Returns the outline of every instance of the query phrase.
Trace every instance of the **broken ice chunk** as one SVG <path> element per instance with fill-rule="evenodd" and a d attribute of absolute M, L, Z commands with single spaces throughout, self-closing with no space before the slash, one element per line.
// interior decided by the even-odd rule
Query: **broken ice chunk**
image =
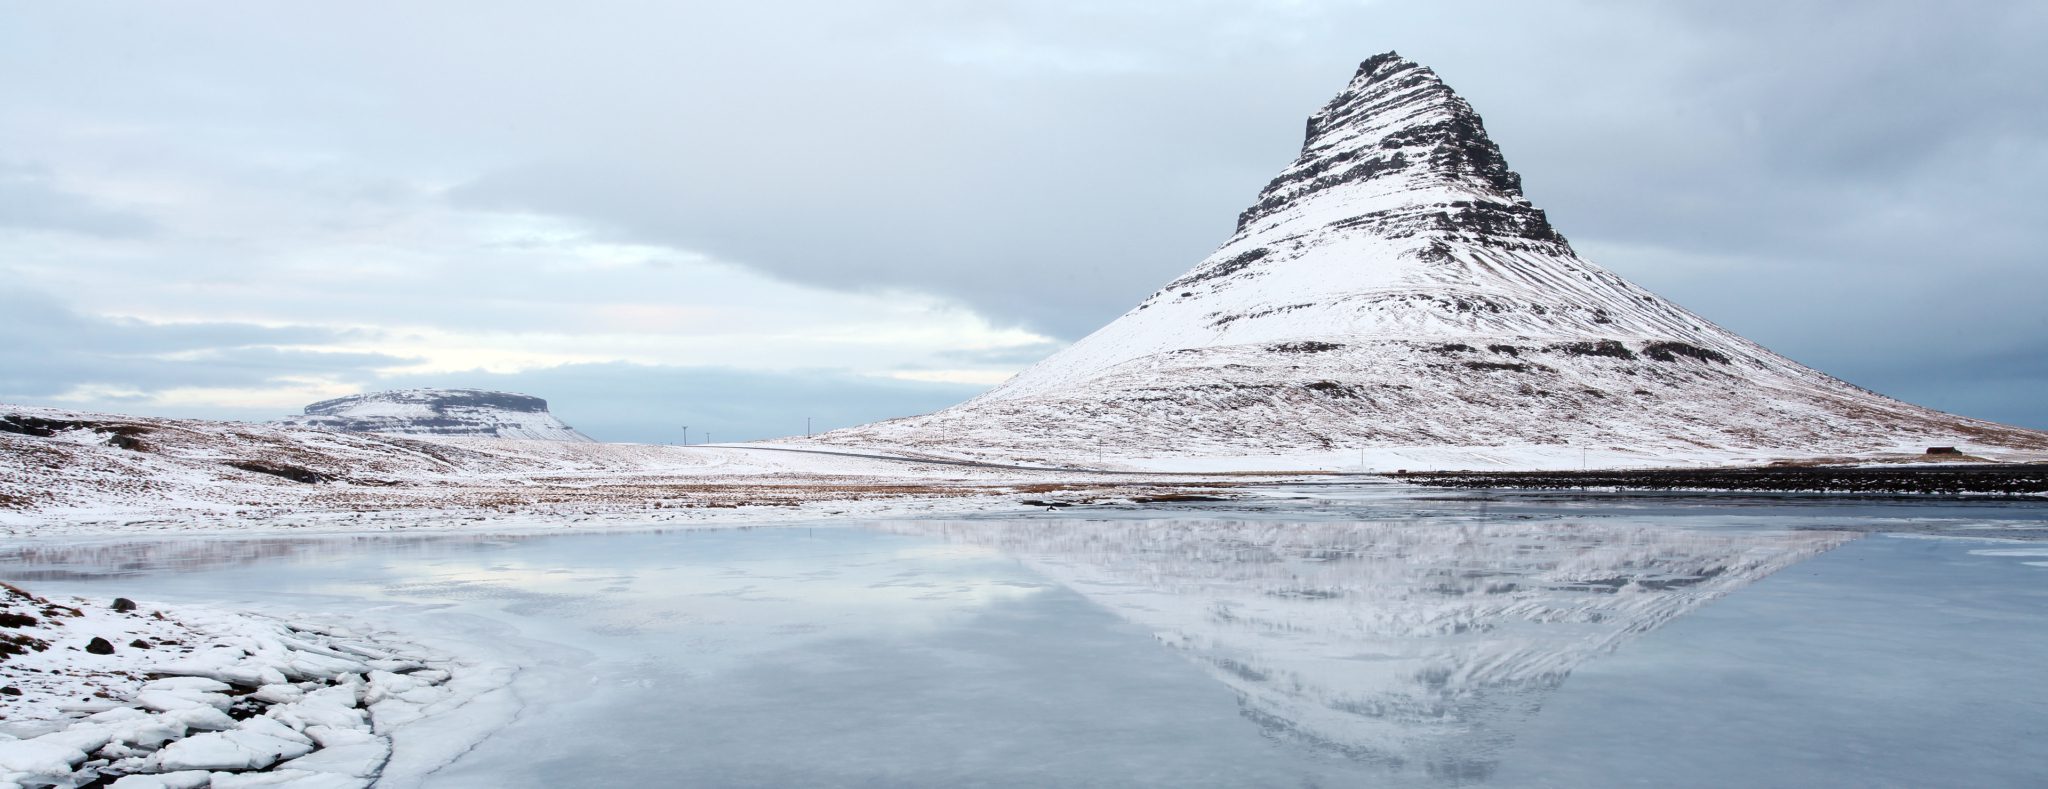
<path fill-rule="evenodd" d="M 308 742 L 294 741 L 248 731 L 238 731 L 199 734 L 168 744 L 152 758 L 156 766 L 165 771 L 190 770 L 249 770 L 265 768 L 282 760 L 301 756 L 312 751 L 314 747 Z"/>

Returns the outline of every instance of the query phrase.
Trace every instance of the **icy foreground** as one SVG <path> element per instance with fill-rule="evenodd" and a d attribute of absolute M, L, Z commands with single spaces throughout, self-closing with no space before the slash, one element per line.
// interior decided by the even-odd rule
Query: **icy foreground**
<path fill-rule="evenodd" d="M 973 401 L 940 412 L 828 433 L 820 440 L 841 445 L 918 449 L 1015 460 L 1094 458 L 1099 452 L 1139 468 L 1226 468 L 1348 465 L 1424 468 L 1552 468 L 1673 462 L 1714 463 L 1920 451 L 1929 446 L 1960 446 L 1979 454 L 2048 451 L 2048 434 L 1933 411 L 1865 391 L 1773 353 L 1581 258 L 1530 201 L 1473 109 L 1426 68 L 1388 52 L 1365 61 L 1345 89 L 1310 118 L 1301 155 L 1266 187 L 1219 250 L 1112 323 Z"/>
<path fill-rule="evenodd" d="M 276 424 L 355 432 L 380 433 L 399 435 L 482 437 L 563 441 L 592 441 L 549 413 L 545 399 L 527 395 L 471 389 L 407 389 L 355 395 L 318 402 L 306 406 L 302 415 L 276 420 Z"/>
<path fill-rule="evenodd" d="M 446 763 L 482 735 L 475 727 L 449 723 L 492 704 L 470 705 L 504 685 L 508 670 L 465 663 L 345 629 L 188 607 L 169 608 L 119 599 L 52 601 L 0 585 L 5 620 L 0 626 L 0 787 L 107 785 L 129 789 L 156 787 L 364 787 L 380 780 L 401 785 Z"/>
<path fill-rule="evenodd" d="M 319 616 L 367 617 L 441 652 L 515 665 L 516 718 L 427 781 L 436 786 L 1283 786 L 2036 786 L 2040 760 L 2027 758 L 2048 690 L 2023 680 L 2048 648 L 2048 610 L 2042 606 L 2038 506 L 2017 502 L 1805 502 L 1732 497 L 1661 504 L 1547 496 L 1456 497 L 1384 486 L 1295 488 L 1298 497 L 1226 507 L 1200 502 L 1145 511 L 1081 510 L 915 523 L 574 535 L 433 534 L 14 542 L 0 551 L 17 576 L 88 598 L 282 600 Z M 1872 534 L 1786 568 L 1788 562 L 1843 538 L 1836 528 Z"/>

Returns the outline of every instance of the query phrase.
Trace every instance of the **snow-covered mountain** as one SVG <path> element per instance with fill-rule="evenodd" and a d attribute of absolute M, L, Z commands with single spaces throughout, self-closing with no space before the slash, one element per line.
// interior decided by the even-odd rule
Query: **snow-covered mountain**
<path fill-rule="evenodd" d="M 302 415 L 275 420 L 273 424 L 322 428 L 342 431 L 408 435 L 460 436 L 573 441 L 592 441 L 549 413 L 546 400 L 528 395 L 484 390 L 420 388 L 360 394 L 318 402 L 306 406 Z"/>
<path fill-rule="evenodd" d="M 941 412 L 827 433 L 824 443 L 1031 460 L 1119 459 L 1134 465 L 1200 465 L 1199 459 L 1338 461 L 1384 466 L 1578 466 L 1588 456 L 1603 463 L 1761 459 L 1921 451 L 1932 444 L 1982 450 L 2048 450 L 2048 434 L 1933 411 L 1868 392 L 1780 356 L 1582 259 L 1530 201 L 1473 109 L 1427 68 L 1388 52 L 1365 61 L 1345 89 L 1310 118 L 1301 155 L 1264 189 L 1220 250 L 1113 322 L 974 400 Z"/>

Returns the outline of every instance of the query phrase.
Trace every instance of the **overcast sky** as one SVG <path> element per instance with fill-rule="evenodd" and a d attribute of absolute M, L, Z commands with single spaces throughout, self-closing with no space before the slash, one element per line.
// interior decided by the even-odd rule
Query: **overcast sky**
<path fill-rule="evenodd" d="M 601 439 L 671 441 L 682 423 L 721 439 L 762 438 L 933 410 L 968 397 L 1114 317 L 1219 245 L 1261 186 L 1296 154 L 1305 117 L 1348 81 L 1358 60 L 1390 48 L 1432 67 L 1476 106 L 1535 201 L 1582 254 L 1782 353 L 1877 391 L 1968 415 L 2048 429 L 2048 3 L 2033 2 L 1641 3 L 1249 2 L 517 2 L 0 2 L 0 401 L 131 413 L 263 420 L 330 396 L 401 386 L 483 386 L 542 395 L 569 422 Z"/>

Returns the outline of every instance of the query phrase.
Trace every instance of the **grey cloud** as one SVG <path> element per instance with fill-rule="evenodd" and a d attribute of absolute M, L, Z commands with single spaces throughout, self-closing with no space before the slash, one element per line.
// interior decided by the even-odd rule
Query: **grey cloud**
<path fill-rule="evenodd" d="M 1872 389 L 1933 408 L 2021 426 L 2048 429 L 2048 381 L 2048 330 L 2038 335 L 1995 345 L 1967 341 L 1952 348 L 1950 355 L 1932 358 L 1913 356 L 1853 359 L 1835 371 L 1839 376 Z"/>
<path fill-rule="evenodd" d="M 363 338 L 361 331 L 309 326 L 271 326 L 228 322 L 154 323 L 81 314 L 50 297 L 20 292 L 0 294 L 0 310 L 11 317 L 1 328 L 8 346 L 37 346 L 50 349 L 83 349 L 116 354 L 159 354 L 210 349 L 261 346 L 316 344 Z"/>
<path fill-rule="evenodd" d="M 601 440 L 659 443 L 679 442 L 681 428 L 688 424 L 694 441 L 702 441 L 707 430 L 714 441 L 753 440 L 803 434 L 806 416 L 818 432 L 884 419 L 924 413 L 952 405 L 978 393 L 982 387 L 874 378 L 837 370 L 763 372 L 703 367 L 656 366 L 610 363 L 568 365 L 504 374 L 479 371 L 382 379 L 373 388 L 420 386 L 485 388 L 531 394 L 548 400 L 551 412 L 579 430 Z"/>
<path fill-rule="evenodd" d="M 148 235 L 156 230 L 154 223 L 141 214 L 105 206 L 88 196 L 68 192 L 53 184 L 46 168 L 21 164 L 0 163 L 0 226 L 36 230 L 50 230 L 111 238 L 130 238 Z"/>
<path fill-rule="evenodd" d="M 1846 5 L 1689 4 L 1656 11 L 1597 4 L 1472 14 L 1439 6 L 1304 7 L 1309 29 L 1240 26 L 1239 45 L 1293 41 L 1252 63 L 1224 48 L 1189 51 L 1256 13 L 1208 8 L 1218 23 L 1191 31 L 1123 6 L 1092 14 L 1062 4 L 1004 5 L 940 19 L 968 39 L 1001 43 L 980 62 L 950 68 L 853 57 L 839 94 L 782 86 L 776 73 L 759 78 L 761 102 L 725 97 L 687 136 L 719 143 L 705 148 L 617 146 L 606 156 L 549 160 L 488 175 L 453 192 L 463 204 L 583 217 L 638 240 L 696 248 L 800 282 L 839 288 L 909 287 L 938 292 L 1071 340 L 1086 333 L 1201 257 L 1228 232 L 1234 214 L 1293 151 L 1301 119 L 1343 80 L 1351 60 L 1394 47 L 1435 66 L 1479 105 L 1539 200 L 1569 236 L 1778 260 L 1794 258 L 1821 280 L 1878 267 L 1918 267 L 1966 247 L 1974 265 L 2031 274 L 2039 199 L 2048 76 L 2031 53 L 2047 28 L 2038 4 L 1987 3 L 1945 10 L 1907 2 Z M 1016 78 L 1022 59 L 1137 64 L 1082 73 L 1054 68 Z M 1577 26 L 1604 37 L 1581 40 L 1529 32 Z M 1633 275 L 1629 260 L 1607 260 Z M 1639 68 L 1657 79 L 1628 79 Z"/>
<path fill-rule="evenodd" d="M 1544 122 L 1519 140 L 1507 140 L 1511 155 L 1535 142 L 1539 147 L 1515 158 L 1538 197 L 1574 233 L 1747 254 L 1857 256 L 1856 266 L 1883 265 L 1955 240 L 1941 226 L 1979 234 L 1971 245 L 2009 255 L 2023 248 L 2005 228 L 2038 206 L 2022 193 L 2048 171 L 2048 94 L 2036 51 L 2048 26 L 2048 9 L 2029 3 L 1980 3 L 1941 9 L 1917 3 L 1879 2 L 1846 8 L 1819 4 L 1745 3 L 1679 4 L 1668 22 L 1674 35 L 1708 47 L 1714 56 L 1670 60 L 1654 94 L 1614 93 L 1582 123 L 1532 110 L 1511 99 L 1504 109 Z M 1610 91 L 1594 74 L 1615 64 L 1570 60 L 1547 75 Z"/>
<path fill-rule="evenodd" d="M 506 374 L 476 371 L 385 378 L 375 372 L 416 361 L 379 353 L 327 352 L 273 347 L 343 339 L 351 334 L 312 327 L 269 327 L 231 323 L 163 326 L 80 315 L 47 298 L 0 293 L 0 311 L 21 319 L 0 323 L 0 401 L 37 403 L 85 384 L 113 390 L 79 408 L 260 421 L 290 413 L 244 408 L 157 407 L 148 403 L 152 392 L 183 387 L 260 388 L 288 377 L 324 377 L 374 390 L 414 386 L 475 387 L 527 392 L 548 398 L 555 414 L 589 434 L 605 440 L 663 442 L 679 440 L 679 428 L 688 423 L 700 442 L 706 430 L 717 440 L 750 440 L 803 433 L 807 416 L 818 431 L 937 410 L 977 394 L 982 387 L 876 378 L 832 369 L 771 372 L 613 363 L 568 365 Z"/>
<path fill-rule="evenodd" d="M 85 385 L 146 392 L 185 387 L 261 387 L 292 376 L 365 377 L 373 370 L 404 365 L 415 360 L 385 354 L 317 351 L 274 347 L 329 342 L 352 336 L 350 332 L 311 327 L 276 327 L 231 323 L 214 323 L 158 325 L 78 314 L 50 299 L 21 294 L 0 294 L 0 310 L 11 317 L 0 325 L 0 400 L 36 402 Z"/>
<path fill-rule="evenodd" d="M 936 355 L 943 359 L 968 364 L 1006 365 L 1011 364 L 1031 364 L 1043 359 L 1060 349 L 1061 345 L 1056 343 L 1044 343 L 1003 348 L 981 350 L 970 349 L 942 351 Z"/>

